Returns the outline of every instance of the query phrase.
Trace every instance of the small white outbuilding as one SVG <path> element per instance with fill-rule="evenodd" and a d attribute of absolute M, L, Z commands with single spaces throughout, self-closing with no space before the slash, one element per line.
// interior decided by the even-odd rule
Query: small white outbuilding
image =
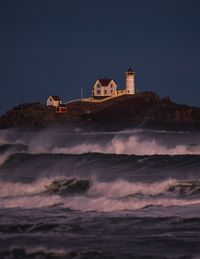
<path fill-rule="evenodd" d="M 61 103 L 61 99 L 57 96 L 49 96 L 47 100 L 47 106 L 52 106 L 56 107 L 60 106 L 62 102 Z"/>

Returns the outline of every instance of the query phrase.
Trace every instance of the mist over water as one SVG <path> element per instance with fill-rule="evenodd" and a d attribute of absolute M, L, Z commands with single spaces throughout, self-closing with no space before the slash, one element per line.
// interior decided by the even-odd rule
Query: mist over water
<path fill-rule="evenodd" d="M 190 237 L 199 236 L 196 225 L 199 221 L 200 199 L 200 132 L 171 132 L 143 130 L 129 130 L 121 132 L 86 132 L 79 130 L 72 132 L 56 129 L 50 129 L 38 132 L 1 131 L 0 136 L 0 215 L 2 219 L 0 226 L 0 258 L 15 258 L 19 253 L 24 258 L 65 258 L 130 258 L 150 255 L 154 258 L 159 258 L 157 244 L 162 242 L 163 250 L 170 254 L 169 258 L 174 258 L 178 255 L 188 257 L 191 253 L 183 243 L 181 233 L 187 233 L 189 227 L 191 234 L 184 234 L 188 237 L 183 241 L 195 247 L 197 239 Z M 179 243 L 174 251 L 169 245 L 169 232 Z M 119 235 L 124 241 L 124 251 L 120 250 Z M 194 249 L 191 256 L 200 256 L 200 250 Z M 83 188 L 82 182 L 88 183 L 88 189 Z M 143 246 L 148 247 L 148 254 L 144 251 Z M 105 236 L 110 238 L 104 243 Z M 9 237 L 5 241 L 5 232 Z M 147 240 L 144 245 L 141 240 Z M 45 235 L 46 239 L 41 238 Z"/>
<path fill-rule="evenodd" d="M 200 145 L 198 144 L 200 133 L 178 132 L 161 132 L 134 130 L 107 133 L 105 132 L 67 132 L 51 130 L 46 130 L 39 132 L 25 132 L 3 131 L 1 137 L 0 162 L 1 166 L 0 197 L 1 199 L 0 204 L 4 207 L 22 207 L 30 207 L 52 206 L 52 199 L 43 195 L 46 187 L 55 179 L 59 177 L 64 178 L 76 177 L 82 179 L 86 179 L 91 183 L 91 187 L 85 196 L 81 197 L 81 201 L 76 197 L 71 197 L 70 202 L 66 203 L 66 198 L 54 197 L 56 203 L 64 204 L 70 208 L 78 210 L 97 210 L 108 211 L 139 208 L 155 204 L 173 204 L 175 201 L 166 202 L 172 198 L 165 196 L 163 201 L 159 202 L 156 196 L 165 192 L 168 187 L 176 184 L 180 181 L 189 181 L 198 179 Z M 135 194 L 142 194 L 142 202 L 140 197 L 129 197 L 129 200 L 120 200 L 122 197 L 134 195 Z M 193 204 L 193 201 L 185 202 L 180 201 L 175 204 Z M 149 200 L 149 196 L 153 196 L 155 201 Z M 77 204 L 86 204 L 79 208 Z M 93 206 L 97 202 L 101 206 Z M 187 171 L 191 166 L 191 172 Z M 145 204 L 144 199 L 148 199 Z M 194 203 L 199 203 L 196 199 Z M 182 174 L 178 173 L 182 170 Z M 7 200 L 3 200 L 4 196 Z M 39 202 L 40 198 L 43 202 Z M 132 202 L 134 206 L 130 205 Z"/>
<path fill-rule="evenodd" d="M 200 154 L 200 133 L 196 132 L 174 132 L 133 130 L 118 132 L 109 132 L 111 133 L 101 132 L 96 133 L 94 132 L 57 132 L 54 130 L 44 130 L 44 131 L 35 133 L 33 132 L 23 132 L 3 131 L 3 132 L 0 138 L 0 144 L 20 144 L 27 145 L 28 153 L 38 154 L 36 153 L 75 154 L 79 154 L 91 152 L 136 155 L 166 155 L 164 154 L 172 155 L 195 154 Z"/>

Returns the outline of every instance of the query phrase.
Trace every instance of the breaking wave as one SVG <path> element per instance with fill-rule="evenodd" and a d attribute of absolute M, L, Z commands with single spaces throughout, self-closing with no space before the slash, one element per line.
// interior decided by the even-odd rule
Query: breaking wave
<path fill-rule="evenodd" d="M 166 181 L 149 184 L 141 183 L 137 183 L 129 182 L 121 179 L 110 182 L 94 182 L 89 191 L 90 196 L 100 196 L 112 198 L 120 198 L 126 196 L 140 193 L 144 195 L 150 195 L 155 196 L 165 191 L 170 186 L 172 186 L 177 183 L 177 181 L 173 179 L 167 180 Z"/>
<path fill-rule="evenodd" d="M 11 155 L 17 153 L 23 153 L 27 151 L 27 149 L 26 145 L 18 144 L 9 144 L 8 143 L 0 145 L 0 165 L 4 163 L 10 156 Z"/>
<path fill-rule="evenodd" d="M 196 140 L 199 140 L 199 134 L 194 134 L 187 132 L 171 132 L 147 131 L 139 129 L 137 130 L 133 130 L 118 132 L 75 132 L 71 133 L 59 132 L 52 132 L 47 130 L 35 133 L 28 133 L 9 131 L 1 131 L 0 142 L 0 152 L 3 145 L 11 145 L 16 146 L 12 153 L 20 151 L 27 152 L 32 154 L 45 153 L 49 153 L 79 154 L 91 152 L 105 153 L 122 154 L 147 155 L 170 155 L 193 154 L 200 154 L 200 143 Z"/>
<path fill-rule="evenodd" d="M 143 142 L 137 139 L 137 137 L 131 137 L 125 140 L 116 138 L 115 138 L 110 141 L 106 146 L 102 146 L 98 144 L 89 144 L 85 143 L 72 147 L 56 147 L 51 150 L 51 153 L 77 154 L 87 153 L 89 152 L 108 153 L 116 154 L 143 155 L 154 155 L 156 154 L 163 155 L 170 154 L 168 155 L 187 154 L 198 154 L 200 153 L 200 149 L 195 151 L 189 150 L 186 146 L 180 145 L 176 146 L 172 148 L 167 148 L 158 144 L 155 140 L 149 141 L 145 141 Z"/>
<path fill-rule="evenodd" d="M 45 146 L 40 144 L 32 146 L 30 144 L 29 149 L 29 153 L 45 153 L 62 154 L 60 153 L 67 154 L 79 154 L 92 152 L 97 153 L 104 153 L 138 155 L 156 155 L 154 154 L 163 155 L 172 155 L 195 154 L 200 154 L 200 145 L 182 145 L 178 144 L 174 146 L 170 147 L 165 146 L 165 145 L 160 143 L 154 139 L 149 140 L 147 139 L 142 140 L 141 138 L 136 136 L 132 136 L 125 138 L 120 138 L 119 136 L 115 136 L 113 139 L 109 140 L 106 144 L 102 144 L 97 141 L 95 143 L 85 142 L 80 143 L 70 146 Z"/>
<path fill-rule="evenodd" d="M 170 206 L 179 206 L 200 205 L 200 181 L 194 181 L 180 182 L 174 179 L 170 179 L 165 181 L 150 184 L 138 183 L 131 183 L 120 179 L 109 183 L 105 182 L 100 182 L 96 180 L 84 181 L 90 183 L 90 187 L 89 190 L 82 190 L 83 186 L 79 185 L 76 185 L 75 191 L 69 192 L 70 188 L 69 185 L 64 186 L 65 190 L 68 195 L 63 195 L 59 189 L 53 193 L 45 191 L 52 185 L 60 188 L 64 191 L 63 186 L 58 185 L 60 179 L 65 180 L 66 183 L 73 182 L 75 178 L 65 178 L 63 177 L 51 179 L 45 178 L 31 184 L 0 182 L 0 187 L 1 191 L 0 198 L 0 207 L 5 208 L 13 208 L 17 207 L 26 208 L 37 208 L 53 206 L 61 206 L 68 209 L 86 211 L 98 211 L 105 212 L 127 210 L 136 210 L 151 206 L 161 206 L 165 207 Z M 75 183 L 79 183 L 84 180 L 76 179 Z"/>
<path fill-rule="evenodd" d="M 149 199 L 143 199 L 139 200 L 137 199 L 125 200 L 112 199 L 104 197 L 94 198 L 95 199 L 83 197 L 74 197 L 76 198 L 72 199 L 67 198 L 63 204 L 63 207 L 68 208 L 75 210 L 88 211 L 110 212 L 114 211 L 133 210 L 144 209 L 142 208 L 157 206 L 167 207 L 172 206 L 183 206 L 196 205 L 200 205 L 200 199 L 189 200 L 185 199 L 179 200 L 181 199 L 171 199 L 165 198 L 153 199 L 155 198 Z"/>
<path fill-rule="evenodd" d="M 28 151 L 31 153 L 45 153 L 62 154 L 60 153 L 67 154 L 80 154 L 92 152 L 95 153 L 99 153 L 126 154 L 133 155 L 131 154 L 138 155 L 156 155 L 154 154 L 163 155 L 173 155 L 196 154 L 200 154 L 200 145 L 190 144 L 172 144 L 169 146 L 165 145 L 154 138 L 148 139 L 140 136 L 134 135 L 129 136 L 127 135 L 123 136 L 119 135 L 115 135 L 105 143 L 101 143 L 98 138 L 92 141 L 82 139 L 82 140 L 77 143 L 70 145 L 67 144 L 59 146 L 53 145 L 48 146 L 46 145 L 41 145 L 41 143 L 34 142 L 32 141 L 29 146 Z"/>
<path fill-rule="evenodd" d="M 74 177 L 71 178 L 62 176 L 58 178 L 43 178 L 36 181 L 32 183 L 16 183 L 10 182 L 0 181 L 0 198 L 7 197 L 26 196 L 30 196 L 40 194 L 57 194 L 62 196 L 65 191 L 67 191 L 69 195 L 86 193 L 92 197 L 98 196 L 102 197 L 115 198 L 120 198 L 126 196 L 140 193 L 144 195 L 148 195 L 155 196 L 159 194 L 163 193 L 167 191 L 172 192 L 177 192 L 178 188 L 186 189 L 191 192 L 198 189 L 200 191 L 200 181 L 190 182 L 192 181 L 184 182 L 180 182 L 174 179 L 171 179 L 161 182 L 150 183 L 130 182 L 120 179 L 116 180 L 112 182 L 101 182 L 94 179 L 89 180 L 85 179 L 81 179 Z M 188 195 L 190 194 L 188 191 Z"/>

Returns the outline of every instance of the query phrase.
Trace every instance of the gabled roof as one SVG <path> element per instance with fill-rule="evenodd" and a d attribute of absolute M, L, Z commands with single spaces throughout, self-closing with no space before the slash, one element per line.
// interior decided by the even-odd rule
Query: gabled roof
<path fill-rule="evenodd" d="M 98 79 L 98 80 L 102 86 L 108 86 L 109 84 L 112 80 L 113 79 L 109 79 L 105 78 L 103 79 Z"/>
<path fill-rule="evenodd" d="M 60 101 L 60 98 L 57 96 L 49 96 L 52 97 L 53 100 L 56 101 Z"/>

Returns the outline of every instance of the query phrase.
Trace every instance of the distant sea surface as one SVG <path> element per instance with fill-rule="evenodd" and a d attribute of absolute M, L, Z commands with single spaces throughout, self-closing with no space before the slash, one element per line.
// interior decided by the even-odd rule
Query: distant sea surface
<path fill-rule="evenodd" d="M 7 130 L 0 131 L 0 258 L 23 258 L 27 259 L 66 258 L 84 259 L 93 258 L 97 259 L 104 258 L 109 259 L 120 258 L 200 258 L 200 132 L 174 132 L 143 130 L 130 130 L 119 132 L 85 132 L 80 129 L 74 131 L 50 129 L 38 132 Z"/>

